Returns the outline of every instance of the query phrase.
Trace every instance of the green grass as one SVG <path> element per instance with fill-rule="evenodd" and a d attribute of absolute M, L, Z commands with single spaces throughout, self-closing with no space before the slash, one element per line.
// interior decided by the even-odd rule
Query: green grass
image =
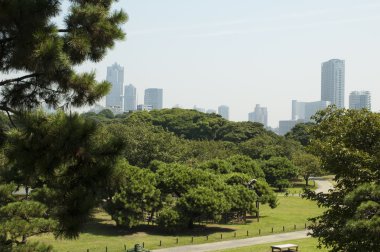
<path fill-rule="evenodd" d="M 271 252 L 271 248 L 270 247 L 271 245 L 286 244 L 290 243 L 291 244 L 295 244 L 299 245 L 299 251 L 306 252 L 327 252 L 328 250 L 324 248 L 320 249 L 316 248 L 318 243 L 317 239 L 312 238 L 308 238 L 306 239 L 290 240 L 288 241 L 278 242 L 266 244 L 262 244 L 253 246 L 237 248 L 233 249 L 221 250 L 217 252 Z"/>
<path fill-rule="evenodd" d="M 261 235 L 267 235 L 272 233 L 272 226 L 274 233 L 283 232 L 283 226 L 286 232 L 294 231 L 294 224 L 298 230 L 303 229 L 308 217 L 317 216 L 323 211 L 317 207 L 315 203 L 298 197 L 285 197 L 279 196 L 279 205 L 276 209 L 271 209 L 266 205 L 261 206 L 261 215 L 260 222 L 253 218 L 249 218 L 247 224 L 229 224 L 225 225 L 211 224 L 199 226 L 190 231 L 190 230 L 173 233 L 162 232 L 155 226 L 142 225 L 132 230 L 126 230 L 121 228 L 117 228 L 114 223 L 106 213 L 97 211 L 94 215 L 94 219 L 85 227 L 78 240 L 55 240 L 52 235 L 45 235 L 33 238 L 32 240 L 37 240 L 48 244 L 52 244 L 57 251 L 65 251 L 76 252 L 89 250 L 92 251 L 105 251 L 106 245 L 109 251 L 122 251 L 124 244 L 131 248 L 135 243 L 145 244 L 145 248 L 152 249 L 159 248 L 159 242 L 162 241 L 162 247 L 170 247 L 191 244 L 191 237 L 194 237 L 194 244 L 200 243 L 220 241 L 221 239 L 220 235 L 223 234 L 223 240 L 247 238 L 247 230 L 250 237 L 259 235 L 259 228 L 261 231 Z M 177 236 L 179 240 L 178 245 L 176 242 Z M 236 231 L 236 238 L 234 237 Z"/>

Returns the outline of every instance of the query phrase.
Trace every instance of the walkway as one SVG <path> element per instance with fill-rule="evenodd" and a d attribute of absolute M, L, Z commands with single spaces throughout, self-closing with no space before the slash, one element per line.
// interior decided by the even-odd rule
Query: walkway
<path fill-rule="evenodd" d="M 305 231 L 301 231 L 285 233 L 272 235 L 256 237 L 244 239 L 224 241 L 220 242 L 216 242 L 203 244 L 182 246 L 155 250 L 152 252 L 202 252 L 220 250 L 234 248 L 250 246 L 260 244 L 279 242 L 284 241 L 298 239 L 308 238 L 307 236 L 308 230 L 303 230 Z"/>
<path fill-rule="evenodd" d="M 318 187 L 315 191 L 317 193 L 323 192 L 324 193 L 328 193 L 329 190 L 333 188 L 333 185 L 330 180 L 322 178 L 316 177 L 314 178 L 310 178 L 315 181 Z"/>

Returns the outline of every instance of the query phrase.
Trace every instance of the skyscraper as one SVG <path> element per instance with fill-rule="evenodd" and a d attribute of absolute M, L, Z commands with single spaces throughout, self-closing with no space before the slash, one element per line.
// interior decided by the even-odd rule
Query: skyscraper
<path fill-rule="evenodd" d="M 124 87 L 124 111 L 126 112 L 131 111 L 135 111 L 137 108 L 137 99 L 136 88 L 131 84 Z"/>
<path fill-rule="evenodd" d="M 222 105 L 218 107 L 218 114 L 222 116 L 224 119 L 229 120 L 229 107 L 225 105 Z"/>
<path fill-rule="evenodd" d="M 109 94 L 106 97 L 106 107 L 110 107 L 122 110 L 122 100 L 123 92 L 124 72 L 124 68 L 119 65 L 115 62 L 111 67 L 107 67 L 107 75 L 106 80 L 112 84 L 111 90 Z"/>
<path fill-rule="evenodd" d="M 267 108 L 265 107 L 260 107 L 259 103 L 258 105 L 257 103 L 254 112 L 249 113 L 249 121 L 256 122 L 260 123 L 264 125 L 264 127 L 267 127 L 268 125 L 268 115 Z"/>
<path fill-rule="evenodd" d="M 144 105 L 151 105 L 152 107 L 152 109 L 162 109 L 163 107 L 163 89 L 154 88 L 150 88 L 145 90 L 144 99 Z"/>
<path fill-rule="evenodd" d="M 371 110 L 371 96 L 369 91 L 354 91 L 350 93 L 349 100 L 349 108 L 352 109 L 360 109 L 364 108 L 370 110 Z"/>
<path fill-rule="evenodd" d="M 339 108 L 344 108 L 345 102 L 344 104 L 345 84 L 345 60 L 333 59 L 326 62 L 322 63 L 321 84 L 321 101 L 328 101 L 332 103 L 330 104 L 334 104 Z"/>

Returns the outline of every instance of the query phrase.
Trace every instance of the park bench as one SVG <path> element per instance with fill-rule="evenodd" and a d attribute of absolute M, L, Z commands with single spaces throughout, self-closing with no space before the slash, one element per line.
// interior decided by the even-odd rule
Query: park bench
<path fill-rule="evenodd" d="M 283 251 L 298 251 L 298 245 L 292 244 L 283 244 L 281 245 L 275 245 L 271 246 L 272 250 L 272 252 L 278 251 L 282 252 Z"/>

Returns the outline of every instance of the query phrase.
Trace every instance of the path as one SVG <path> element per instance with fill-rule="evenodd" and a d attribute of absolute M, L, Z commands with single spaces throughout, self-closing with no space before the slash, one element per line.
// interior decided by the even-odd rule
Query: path
<path fill-rule="evenodd" d="M 333 185 L 330 180 L 318 177 L 315 177 L 310 179 L 313 180 L 316 182 L 316 183 L 318 187 L 315 191 L 317 193 L 323 192 L 324 193 L 328 193 L 329 190 L 333 188 Z"/>
<path fill-rule="evenodd" d="M 169 248 L 153 250 L 152 252 L 202 252 L 220 250 L 256 245 L 261 244 L 279 242 L 283 241 L 299 239 L 308 238 L 307 233 L 310 231 L 305 230 L 301 231 L 285 233 L 256 237 L 244 239 L 233 240 L 218 242 L 194 245 L 189 245 Z M 317 193 L 321 192 L 326 193 L 333 188 L 331 181 L 323 178 L 318 178 L 316 177 L 311 179 L 314 180 L 318 186 L 316 190 Z"/>
<path fill-rule="evenodd" d="M 154 250 L 151 252 L 202 252 L 219 250 L 226 249 L 242 247 L 250 246 L 260 244 L 285 241 L 290 240 L 308 238 L 307 236 L 308 230 L 303 230 L 305 231 L 301 231 L 285 233 L 272 235 L 256 237 L 244 239 L 224 241 L 220 242 L 216 242 L 203 244 L 182 246 L 163 249 Z"/>

